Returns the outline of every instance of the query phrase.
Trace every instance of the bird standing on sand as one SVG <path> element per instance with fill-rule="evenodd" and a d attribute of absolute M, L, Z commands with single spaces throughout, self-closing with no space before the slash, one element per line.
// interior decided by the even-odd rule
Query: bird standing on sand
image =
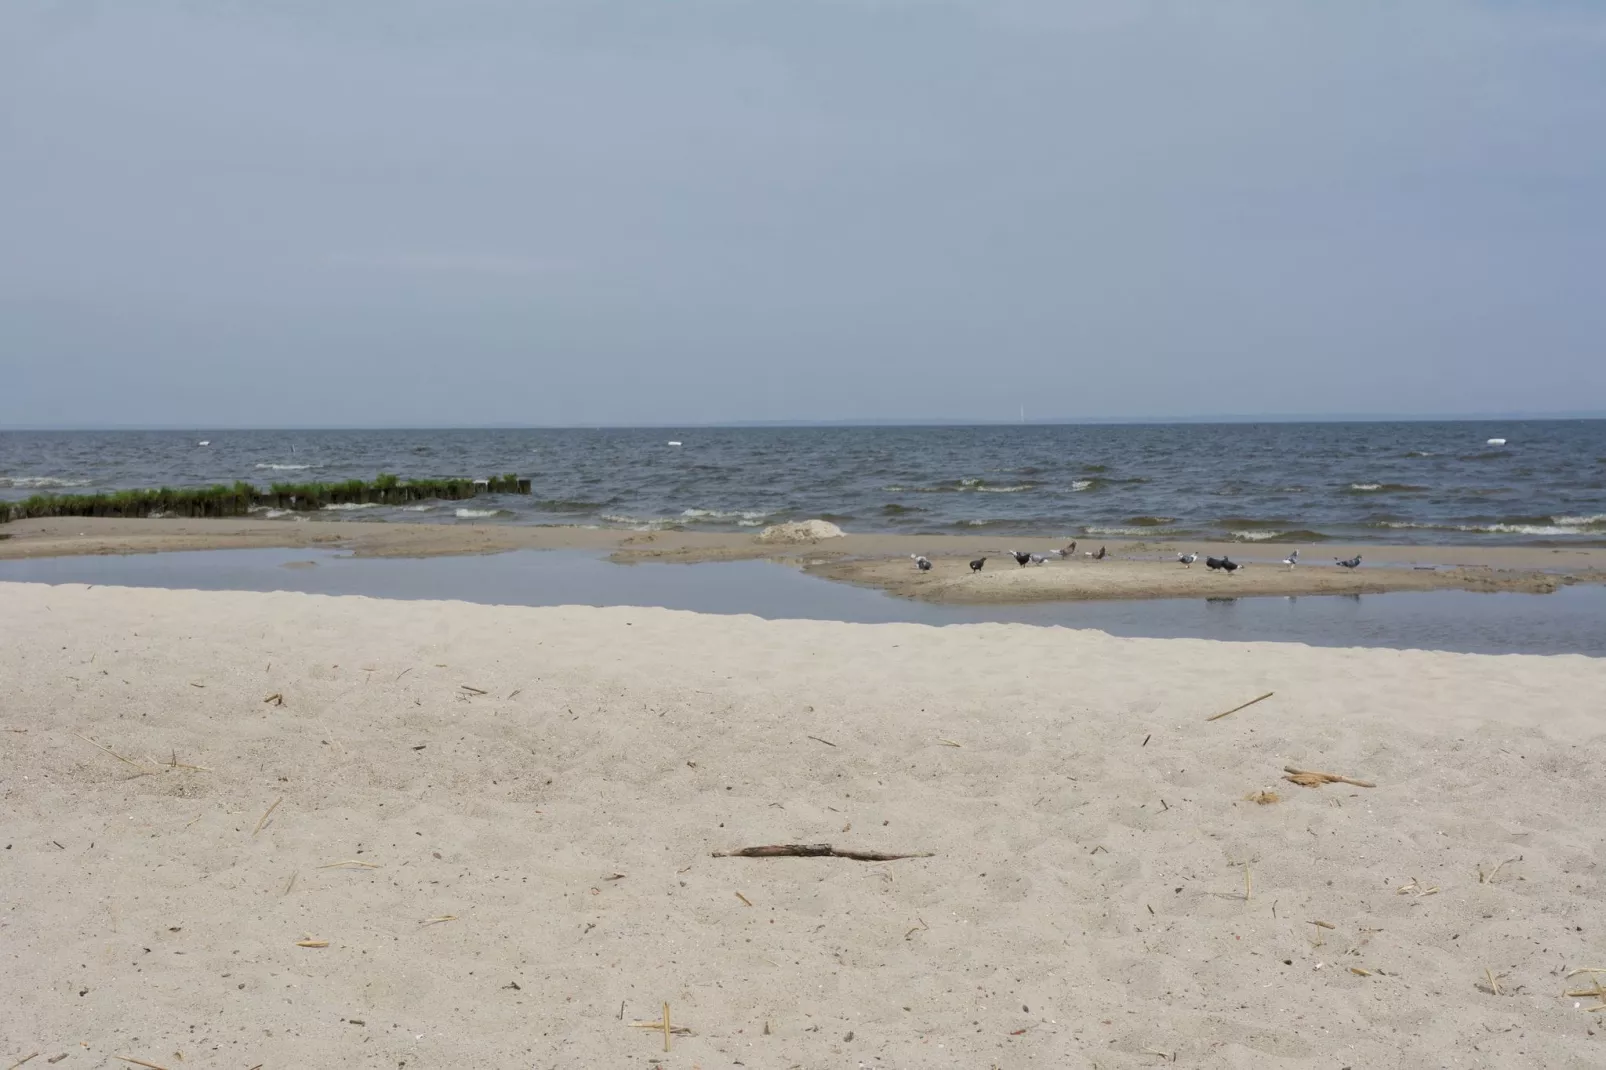
<path fill-rule="evenodd" d="M 1208 570 L 1214 571 L 1222 569 L 1228 561 L 1226 557 L 1221 558 L 1207 557 L 1205 561 Z"/>
<path fill-rule="evenodd" d="M 1016 560 L 1019 566 L 1024 567 L 1031 561 L 1032 554 L 1010 550 L 1007 553 Z"/>
<path fill-rule="evenodd" d="M 1234 574 L 1238 569 L 1245 566 L 1233 562 L 1226 558 L 1222 558 L 1219 567 L 1230 575 Z"/>
<path fill-rule="evenodd" d="M 1029 554 L 1029 559 L 1032 563 L 1040 566 L 1046 563 L 1047 555 L 1034 553 Z"/>
<path fill-rule="evenodd" d="M 982 570 L 987 558 L 985 556 L 969 561 L 969 567 L 973 573 L 978 573 Z"/>
<path fill-rule="evenodd" d="M 923 572 L 931 570 L 932 566 L 932 562 L 927 557 L 917 554 L 910 555 L 914 561 L 917 569 Z"/>
<path fill-rule="evenodd" d="M 1178 561 L 1185 567 L 1190 567 L 1197 559 L 1199 555 L 1195 552 L 1178 553 Z"/>
<path fill-rule="evenodd" d="M 1061 557 L 1065 557 L 1074 556 L 1077 545 L 1076 541 L 1072 540 L 1067 546 L 1059 552 Z"/>
<path fill-rule="evenodd" d="M 1095 560 L 1102 560 L 1106 557 L 1107 553 L 1106 547 L 1101 545 L 1098 551 L 1093 555 Z"/>
<path fill-rule="evenodd" d="M 1352 570 L 1359 567 L 1362 560 L 1361 554 L 1357 554 L 1354 558 L 1343 560 L 1335 559 L 1335 563 L 1340 567 Z"/>
<path fill-rule="evenodd" d="M 1291 571 L 1297 564 L 1299 555 L 1299 551 L 1296 549 L 1286 558 L 1282 561 Z"/>

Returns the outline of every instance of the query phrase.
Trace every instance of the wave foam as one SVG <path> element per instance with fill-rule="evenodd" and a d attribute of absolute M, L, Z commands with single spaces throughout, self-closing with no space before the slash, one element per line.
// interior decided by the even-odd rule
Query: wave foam
<path fill-rule="evenodd" d="M 69 479 L 57 477 L 22 477 L 0 477 L 0 488 L 33 489 L 74 488 L 91 486 L 92 481 L 87 479 Z"/>
<path fill-rule="evenodd" d="M 1275 539 L 1284 533 L 1276 530 L 1240 530 L 1230 532 L 1230 538 L 1241 541 L 1265 541 Z"/>
<path fill-rule="evenodd" d="M 306 470 L 315 466 L 308 464 L 274 464 L 256 463 L 255 468 L 261 470 L 273 470 L 277 471 L 292 470 Z"/>
<path fill-rule="evenodd" d="M 472 519 L 511 515 L 508 511 L 499 509 L 476 509 L 461 507 L 455 510 L 454 514 L 457 519 Z"/>
<path fill-rule="evenodd" d="M 330 511 L 351 511 L 375 508 L 379 507 L 379 503 L 332 503 L 322 507 L 323 510 Z"/>

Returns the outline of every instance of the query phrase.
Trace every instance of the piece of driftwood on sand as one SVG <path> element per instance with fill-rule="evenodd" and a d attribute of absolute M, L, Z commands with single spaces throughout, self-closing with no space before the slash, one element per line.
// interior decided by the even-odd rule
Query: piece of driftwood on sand
<path fill-rule="evenodd" d="M 935 852 L 899 853 L 888 853 L 836 848 L 829 844 L 777 844 L 750 847 L 726 852 L 713 852 L 713 857 L 837 857 L 863 861 L 887 861 L 912 858 L 932 857 Z"/>

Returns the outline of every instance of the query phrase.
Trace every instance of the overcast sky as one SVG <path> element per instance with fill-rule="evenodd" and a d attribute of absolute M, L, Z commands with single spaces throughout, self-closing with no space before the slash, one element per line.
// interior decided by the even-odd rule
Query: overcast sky
<path fill-rule="evenodd" d="M 0 426 L 562 424 L 845 418 L 1118 416 L 1606 409 L 1606 5 L 1589 1 L 1308 0 L 143 0 L 6 0 L 0 7 Z"/>

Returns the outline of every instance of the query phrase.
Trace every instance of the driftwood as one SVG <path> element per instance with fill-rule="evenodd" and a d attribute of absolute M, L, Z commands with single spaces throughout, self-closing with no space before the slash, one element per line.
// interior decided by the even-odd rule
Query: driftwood
<path fill-rule="evenodd" d="M 1301 786 L 1315 787 L 1330 783 L 1338 783 L 1367 788 L 1376 788 L 1375 783 L 1352 778 L 1337 774 L 1315 771 L 1303 770 L 1290 766 L 1286 766 L 1284 779 Z"/>
<path fill-rule="evenodd" d="M 935 852 L 903 853 L 888 853 L 835 848 L 829 844 L 777 844 L 750 847 L 728 852 L 713 852 L 713 857 L 837 857 L 863 861 L 886 861 L 903 859 L 932 857 Z"/>

